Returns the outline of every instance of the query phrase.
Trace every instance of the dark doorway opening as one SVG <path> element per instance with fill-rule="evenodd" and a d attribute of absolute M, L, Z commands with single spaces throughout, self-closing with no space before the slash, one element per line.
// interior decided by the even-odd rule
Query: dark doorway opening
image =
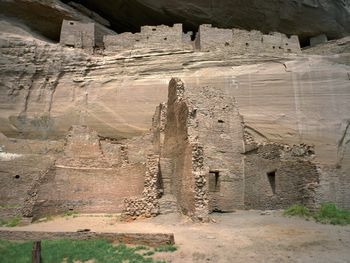
<path fill-rule="evenodd" d="M 276 171 L 272 171 L 267 173 L 268 180 L 270 184 L 271 188 L 273 194 L 276 194 Z"/>
<path fill-rule="evenodd" d="M 219 175 L 220 177 L 219 171 L 210 171 L 209 174 L 209 191 L 212 192 L 219 192 L 220 190 L 220 184 Z"/>

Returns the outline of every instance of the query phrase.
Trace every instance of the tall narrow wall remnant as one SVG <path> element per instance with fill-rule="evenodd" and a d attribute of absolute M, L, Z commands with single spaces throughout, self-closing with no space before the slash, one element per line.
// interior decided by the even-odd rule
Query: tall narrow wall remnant
<path fill-rule="evenodd" d="M 153 138 L 152 136 L 153 141 L 154 151 L 159 154 L 161 151 L 164 145 L 165 128 L 166 124 L 167 112 L 167 103 L 161 103 L 156 109 L 155 113 L 152 119 L 152 132 Z"/>
<path fill-rule="evenodd" d="M 76 48 L 91 49 L 95 47 L 95 23 L 83 23 L 83 22 L 63 20 L 62 24 L 60 40 L 61 45 L 74 47 Z"/>
<path fill-rule="evenodd" d="M 238 29 L 222 29 L 213 27 L 210 25 L 201 25 L 198 34 L 196 42 L 196 47 L 203 51 L 209 51 L 219 49 L 224 49 L 236 53 L 250 53 L 254 54 L 263 53 L 273 53 L 277 54 L 286 53 L 300 53 L 301 51 L 300 45 L 298 37 L 294 35 L 288 38 L 285 34 L 275 32 L 268 34 L 263 34 L 262 32 L 254 30 L 249 31 Z"/>
<path fill-rule="evenodd" d="M 169 84 L 168 90 L 167 117 L 165 132 L 164 147 L 161 156 L 168 159 L 169 163 L 170 191 L 176 198 L 178 204 L 179 210 L 183 213 L 191 216 L 195 214 L 195 178 L 193 177 L 192 156 L 192 143 L 191 138 L 188 132 L 188 124 L 190 111 L 188 102 L 184 96 L 184 83 L 179 79 L 172 79 Z"/>

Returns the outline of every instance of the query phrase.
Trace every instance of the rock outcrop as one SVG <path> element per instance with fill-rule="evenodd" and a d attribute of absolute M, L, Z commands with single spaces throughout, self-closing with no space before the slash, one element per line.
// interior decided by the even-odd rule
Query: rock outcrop
<path fill-rule="evenodd" d="M 15 1 L 1 1 L 0 8 L 3 14 L 12 16 L 23 21 L 33 29 L 52 39 L 58 39 L 59 27 L 62 19 L 77 19 L 81 21 L 82 17 L 77 12 L 93 19 L 104 25 L 110 25 L 118 33 L 123 32 L 138 31 L 144 25 L 174 24 L 180 22 L 184 23 L 187 30 L 196 30 L 200 24 L 208 23 L 221 28 L 231 28 L 236 27 L 249 30 L 256 29 L 266 33 L 276 31 L 288 34 L 295 34 L 304 39 L 322 34 L 326 34 L 331 39 L 343 37 L 350 33 L 350 0 L 297 0 L 285 1 L 269 0 L 261 1 L 221 0 L 217 1 L 201 0 L 180 1 L 142 0 L 103 0 L 97 1 L 93 0 L 79 1 L 63 0 L 62 2 L 57 0 L 44 1 L 40 0 L 17 0 Z"/>

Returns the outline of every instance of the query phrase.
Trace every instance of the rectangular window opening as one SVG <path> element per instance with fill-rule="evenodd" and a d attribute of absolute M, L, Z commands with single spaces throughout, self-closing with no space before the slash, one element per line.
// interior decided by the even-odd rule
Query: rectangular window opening
<path fill-rule="evenodd" d="M 268 180 L 270 184 L 271 188 L 273 194 L 276 194 L 276 171 L 272 171 L 267 173 Z"/>

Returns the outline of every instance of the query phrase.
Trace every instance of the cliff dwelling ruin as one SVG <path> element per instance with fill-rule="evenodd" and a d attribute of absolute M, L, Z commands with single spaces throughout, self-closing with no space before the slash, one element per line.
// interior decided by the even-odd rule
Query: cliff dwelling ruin
<path fill-rule="evenodd" d="M 350 210 L 350 4 L 349 0 L 335 1 L 302 0 L 284 1 L 193 1 L 51 0 L 0 1 L 0 259 L 2 239 L 43 236 L 48 238 L 109 239 L 113 237 L 116 242 L 141 241 L 140 245 L 180 245 L 173 257 L 158 259 L 167 262 L 233 262 L 258 262 L 262 259 L 274 262 L 318 262 L 349 262 L 349 226 L 339 227 L 319 224 L 315 215 L 327 203 L 342 211 Z M 284 210 L 294 206 L 305 209 L 309 221 L 283 216 Z M 12 230 L 4 223 L 15 219 L 19 226 Z"/>

